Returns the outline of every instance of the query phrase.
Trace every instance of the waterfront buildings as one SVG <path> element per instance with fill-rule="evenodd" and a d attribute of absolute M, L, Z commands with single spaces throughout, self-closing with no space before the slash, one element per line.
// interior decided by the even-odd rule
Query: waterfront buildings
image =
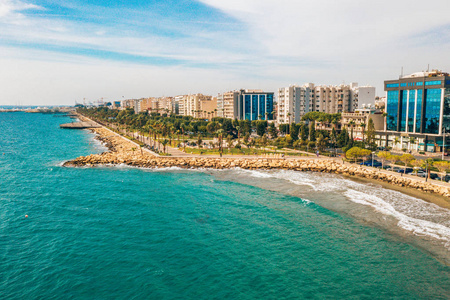
<path fill-rule="evenodd" d="M 293 85 L 289 87 L 280 88 L 278 91 L 278 103 L 277 120 L 280 124 L 293 122 L 298 123 L 303 115 L 311 111 L 330 113 L 354 112 L 358 107 L 358 96 L 360 91 L 364 93 L 364 102 L 370 102 L 369 99 L 373 97 L 372 104 L 374 104 L 375 96 L 375 88 L 371 87 L 358 87 L 357 83 L 352 83 L 348 85 L 343 84 L 338 86 L 326 85 L 321 85 L 315 86 L 312 82 L 301 86 Z"/>
<path fill-rule="evenodd" d="M 218 116 L 228 118 L 243 120 L 274 120 L 274 93 L 270 92 L 265 92 L 261 90 L 256 90 L 242 89 L 238 91 L 230 91 L 218 95 L 217 102 Z"/>
<path fill-rule="evenodd" d="M 450 74 L 435 70 L 431 72 L 420 72 L 401 77 L 396 80 L 388 80 L 384 82 L 384 85 L 387 96 L 386 105 L 386 130 L 380 134 L 380 140 L 384 139 L 384 143 L 395 149 L 405 149 L 419 151 L 426 151 L 431 152 L 442 151 L 444 132 L 450 132 Z"/>
<path fill-rule="evenodd" d="M 218 116 L 220 117 L 234 119 L 238 118 L 238 110 L 239 92 L 237 91 L 230 91 L 224 93 L 218 94 L 217 100 L 217 104 Z"/>
<path fill-rule="evenodd" d="M 264 92 L 261 90 L 240 90 L 239 94 L 238 109 L 238 118 L 241 120 L 273 120 L 273 111 L 274 93 L 270 92 Z"/>

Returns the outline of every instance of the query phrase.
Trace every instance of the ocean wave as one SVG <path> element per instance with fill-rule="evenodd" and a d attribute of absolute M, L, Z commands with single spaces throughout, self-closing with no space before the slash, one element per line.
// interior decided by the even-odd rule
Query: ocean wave
<path fill-rule="evenodd" d="M 395 209 L 394 206 L 377 196 L 368 194 L 366 193 L 350 189 L 344 193 L 350 200 L 356 203 L 373 207 L 377 211 L 393 217 L 398 220 L 398 226 L 417 235 L 428 236 L 443 241 L 446 248 L 450 250 L 450 228 L 443 225 L 422 219 L 418 219 L 407 215 Z M 448 217 L 450 217 L 450 213 L 449 211 Z"/>
<path fill-rule="evenodd" d="M 285 181 L 296 186 L 302 186 L 310 188 L 302 191 L 298 196 L 303 199 L 306 196 L 316 203 L 320 193 L 322 195 L 341 195 L 352 202 L 361 205 L 373 207 L 376 213 L 393 217 L 396 221 L 398 227 L 411 233 L 418 236 L 424 236 L 436 239 L 442 242 L 447 250 L 450 250 L 450 210 L 441 207 L 435 204 L 427 202 L 421 199 L 404 194 L 398 191 L 387 189 L 375 183 L 360 183 L 336 174 L 308 172 L 301 172 L 289 170 L 252 170 L 236 169 L 239 175 L 244 175 L 264 180 L 272 178 Z M 357 210 L 352 214 L 356 218 L 361 218 L 361 210 Z M 338 199 L 341 197 L 333 197 Z"/>

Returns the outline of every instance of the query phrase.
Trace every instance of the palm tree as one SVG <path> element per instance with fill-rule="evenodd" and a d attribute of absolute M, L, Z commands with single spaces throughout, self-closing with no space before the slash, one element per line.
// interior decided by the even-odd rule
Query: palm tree
<path fill-rule="evenodd" d="M 164 139 L 161 143 L 163 144 L 163 153 L 166 153 L 166 146 L 169 142 L 169 140 L 168 139 Z"/>
<path fill-rule="evenodd" d="M 220 129 L 216 131 L 217 135 L 219 139 L 219 145 L 220 157 L 222 157 L 223 151 L 223 143 L 222 143 L 224 131 L 223 129 Z"/>
<path fill-rule="evenodd" d="M 363 121 L 362 123 L 361 121 L 360 126 L 362 129 L 362 140 L 364 144 L 365 141 L 365 131 L 366 125 Z"/>
<path fill-rule="evenodd" d="M 287 113 L 288 119 L 288 129 L 290 135 L 290 128 L 291 120 L 290 119 L 291 113 Z"/>
<path fill-rule="evenodd" d="M 269 113 L 267 112 L 265 112 L 265 119 L 268 120 L 268 117 Z"/>
<path fill-rule="evenodd" d="M 350 126 L 351 130 L 351 138 L 352 144 L 354 140 L 353 137 L 353 129 L 355 124 L 354 120 L 352 120 L 347 124 Z"/>

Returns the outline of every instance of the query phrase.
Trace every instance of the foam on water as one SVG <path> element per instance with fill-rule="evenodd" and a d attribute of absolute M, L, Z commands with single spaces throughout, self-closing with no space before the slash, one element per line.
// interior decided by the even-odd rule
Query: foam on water
<path fill-rule="evenodd" d="M 376 213 L 395 218 L 398 227 L 411 233 L 418 236 L 423 236 L 437 240 L 450 252 L 450 210 L 443 208 L 439 206 L 394 190 L 387 189 L 375 184 L 364 184 L 347 179 L 339 175 L 325 173 L 301 172 L 286 170 L 249 170 L 235 169 L 238 174 L 264 179 L 273 178 L 283 180 L 298 186 L 304 186 L 308 188 L 298 196 L 303 198 L 306 195 L 315 194 L 330 194 L 343 195 L 349 200 L 357 204 L 372 207 Z M 356 218 L 365 216 L 354 215 Z M 314 197 L 309 196 L 313 202 Z M 382 217 L 378 220 L 384 220 Z"/>

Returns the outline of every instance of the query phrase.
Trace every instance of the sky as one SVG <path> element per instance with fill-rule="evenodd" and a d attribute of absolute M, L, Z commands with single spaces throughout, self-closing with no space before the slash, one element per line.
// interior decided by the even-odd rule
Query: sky
<path fill-rule="evenodd" d="M 375 86 L 379 96 L 384 96 L 383 81 L 398 78 L 403 67 L 404 75 L 431 68 L 450 72 L 450 20 L 448 16 L 450 5 L 448 0 L 419 1 L 409 0 L 191 0 L 140 1 L 134 0 L 109 1 L 0 0 L 0 105 L 71 105 L 84 102 L 109 101 L 134 98 L 169 96 L 192 93 L 215 95 L 220 92 L 239 89 L 261 89 L 274 93 L 281 87 L 309 82 L 335 85 L 352 82 Z"/>

